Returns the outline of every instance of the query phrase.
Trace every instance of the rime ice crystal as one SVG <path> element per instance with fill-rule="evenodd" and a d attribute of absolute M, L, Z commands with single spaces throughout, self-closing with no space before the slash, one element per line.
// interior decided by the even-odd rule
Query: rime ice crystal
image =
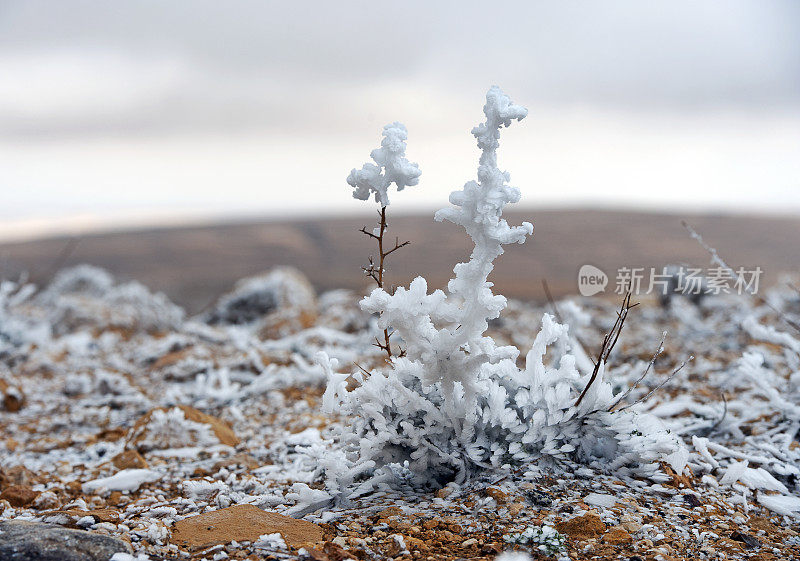
<path fill-rule="evenodd" d="M 347 182 L 353 189 L 353 197 L 360 200 L 366 200 L 373 194 L 376 201 L 383 207 L 389 206 L 388 190 L 393 182 L 399 192 L 408 186 L 413 186 L 418 184 L 421 172 L 416 163 L 409 162 L 405 155 L 407 135 L 407 130 L 405 126 L 398 122 L 385 125 L 382 135 L 381 147 L 372 151 L 370 156 L 376 164 L 368 163 L 364 164 L 360 170 L 353 168 L 347 178 Z"/>

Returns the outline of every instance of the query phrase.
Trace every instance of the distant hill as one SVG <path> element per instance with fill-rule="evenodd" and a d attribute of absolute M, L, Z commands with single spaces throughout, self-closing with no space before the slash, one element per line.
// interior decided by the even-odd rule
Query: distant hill
<path fill-rule="evenodd" d="M 369 224 L 369 216 L 333 219 L 256 222 L 95 234 L 76 239 L 58 238 L 0 245 L 0 270 L 6 278 L 28 269 L 34 282 L 45 283 L 57 267 L 86 262 L 103 267 L 120 277 L 139 280 L 195 312 L 204 307 L 239 279 L 278 265 L 292 265 L 306 273 L 318 290 L 368 287 L 360 268 L 375 248 L 358 229 Z M 764 271 L 763 286 L 774 284 L 780 272 L 800 272 L 800 218 L 779 218 L 727 215 L 674 215 L 611 211 L 545 211 L 508 214 L 509 223 L 531 220 L 535 226 L 535 235 L 524 244 L 508 247 L 491 277 L 500 293 L 519 299 L 543 299 L 541 280 L 546 278 L 555 296 L 577 293 L 577 271 L 585 262 L 602 268 L 610 277 L 611 291 L 618 267 L 660 267 L 672 263 L 685 262 L 707 267 L 709 258 L 679 224 L 685 217 L 732 266 L 760 266 Z M 404 285 L 417 275 L 426 276 L 432 288 L 445 285 L 454 264 L 467 258 L 471 244 L 461 228 L 433 221 L 431 215 L 390 217 L 391 234 L 413 243 L 389 257 L 388 281 Z"/>

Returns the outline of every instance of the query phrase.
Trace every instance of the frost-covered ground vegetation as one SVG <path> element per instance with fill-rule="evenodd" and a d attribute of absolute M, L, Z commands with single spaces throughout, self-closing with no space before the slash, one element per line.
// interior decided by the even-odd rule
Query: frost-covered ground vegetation
<path fill-rule="evenodd" d="M 494 87 L 487 96 L 483 122 L 472 130 L 481 151 L 478 176 L 450 197 L 452 205 L 435 216 L 462 225 L 476 246 L 468 262 L 457 265 L 448 287 L 431 291 L 421 277 L 394 291 L 380 284 L 365 296 L 343 290 L 318 294 L 299 272 L 282 267 L 242 281 L 202 315 L 191 317 L 161 294 L 87 265 L 64 270 L 44 287 L 6 279 L 0 286 L 0 520 L 37 521 L 120 537 L 130 542 L 133 556 L 121 551 L 116 559 L 346 558 L 451 559 L 551 557 L 555 559 L 666 559 L 800 559 L 798 478 L 800 467 L 800 292 L 786 282 L 761 295 L 711 295 L 696 301 L 675 297 L 662 306 L 648 300 L 631 310 L 613 353 L 599 352 L 605 335 L 614 332 L 619 303 L 599 298 L 567 299 L 548 306 L 507 300 L 493 292 L 489 274 L 505 243 L 522 243 L 531 233 L 531 225 L 510 226 L 502 218 L 503 207 L 520 199 L 496 160 L 501 129 L 524 118 L 527 112 Z M 385 226 L 390 187 L 416 186 L 420 168 L 406 159 L 406 130 L 392 123 L 369 164 L 349 177 L 359 199 L 375 196 Z M 696 360 L 672 375 L 691 354 Z M 269 512 L 289 518 L 261 520 Z"/>
<path fill-rule="evenodd" d="M 485 120 L 471 130 L 481 151 L 477 177 L 449 196 L 452 206 L 436 212 L 436 221 L 447 220 L 463 227 L 475 244 L 469 262 L 457 264 L 446 289 L 429 292 L 426 280 L 422 276 L 391 294 L 379 286 L 361 302 L 362 310 L 379 314 L 379 326 L 399 335 L 404 356 L 391 357 L 390 366 L 341 374 L 334 372 L 336 365 L 320 358 L 331 378 L 323 403 L 327 410 L 352 415 L 353 419 L 342 439 L 345 446 L 331 470 L 341 486 L 350 486 L 366 473 L 385 467 L 383 474 L 407 472 L 415 483 L 440 485 L 454 479 L 460 482 L 479 469 L 578 462 L 621 474 L 657 476 L 659 462 L 667 462 L 675 472 L 682 473 L 689 455 L 680 438 L 654 416 L 635 410 L 610 412 L 617 400 L 603 362 L 594 374 L 565 324 L 558 324 L 550 314 L 542 316 L 540 329 L 526 355 L 523 369 L 516 364 L 522 351 L 514 345 L 499 345 L 486 334 L 490 321 L 498 319 L 508 303 L 504 297 L 494 294 L 488 278 L 505 244 L 522 243 L 534 231 L 531 223 L 511 227 L 501 216 L 506 205 L 520 200 L 520 190 L 509 185 L 510 175 L 499 168 L 497 156 L 501 129 L 525 118 L 528 110 L 514 103 L 496 86 L 487 93 L 484 109 Z M 385 184 L 395 177 L 399 189 L 406 184 L 405 177 L 394 170 L 409 167 L 373 153 L 374 160 L 387 168 L 383 178 L 374 164 L 366 181 L 349 181 L 359 186 L 353 196 L 364 198 L 368 186 L 384 209 L 389 204 Z M 405 143 L 395 141 L 394 159 L 403 159 Z M 406 130 L 400 124 L 388 125 L 386 131 Z M 349 392 L 347 386 L 350 377 L 357 383 Z M 590 379 L 595 381 L 582 397 Z"/>

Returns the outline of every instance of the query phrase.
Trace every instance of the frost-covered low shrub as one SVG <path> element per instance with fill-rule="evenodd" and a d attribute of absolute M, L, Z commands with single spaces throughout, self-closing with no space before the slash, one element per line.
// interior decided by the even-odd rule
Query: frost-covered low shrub
<path fill-rule="evenodd" d="M 222 296 L 213 309 L 206 315 L 205 320 L 212 325 L 235 325 L 251 328 L 266 338 L 279 338 L 313 325 L 317 316 L 317 304 L 315 292 L 307 278 L 299 271 L 290 267 L 280 267 L 266 273 L 240 280 L 231 292 Z"/>
<path fill-rule="evenodd" d="M 326 292 L 319 296 L 319 314 L 318 323 L 346 333 L 356 333 L 364 330 L 368 327 L 371 315 L 352 305 L 356 297 L 348 290 L 339 289 Z"/>
<path fill-rule="evenodd" d="M 800 477 L 800 451 L 793 444 L 800 436 L 800 339 L 788 327 L 784 330 L 758 321 L 754 313 L 742 321 L 742 327 L 754 343 L 743 354 L 728 374 L 728 385 L 738 387 L 739 401 L 730 405 L 728 432 L 747 443 L 751 449 L 749 454 L 740 454 L 734 459 L 745 460 L 738 466 L 732 457 L 725 474 L 731 482 L 740 481 L 749 488 L 773 490 L 788 493 L 784 484 L 794 487 Z M 769 418 L 771 430 L 753 430 L 753 424 Z M 719 448 L 716 444 L 703 441 L 700 446 L 710 447 L 725 456 L 729 456 L 729 450 Z M 759 466 L 758 470 L 767 470 L 755 479 L 747 476 L 755 471 L 747 466 L 748 461 Z M 720 469 L 720 463 L 711 457 L 712 466 Z M 742 429 L 749 426 L 748 435 L 744 434 Z M 800 499 L 795 507 L 800 510 Z M 773 476 L 780 478 L 780 484 Z M 695 448 L 699 441 L 695 438 Z M 726 483 L 724 476 L 720 482 Z M 703 457 L 708 461 L 708 454 Z"/>
<path fill-rule="evenodd" d="M 61 298 L 67 295 L 81 294 L 87 296 L 101 297 L 110 291 L 116 283 L 113 276 L 105 270 L 98 267 L 86 264 L 81 264 L 59 271 L 44 291 L 38 296 L 38 300 L 43 303 L 54 304 Z"/>
<path fill-rule="evenodd" d="M 592 373 L 579 371 L 567 328 L 546 314 L 522 369 L 516 365 L 520 350 L 512 346 L 499 346 L 485 334 L 489 321 L 499 317 L 507 299 L 492 292 L 488 277 L 507 243 L 523 243 L 534 227 L 528 222 L 511 227 L 502 216 L 505 205 L 519 201 L 520 191 L 508 184 L 510 176 L 496 165 L 501 128 L 526 117 L 527 109 L 515 104 L 497 87 L 492 87 L 486 95 L 485 121 L 472 129 L 481 152 L 477 178 L 449 196 L 452 206 L 436 212 L 436 221 L 447 220 L 463 227 L 475 244 L 469 261 L 457 265 L 446 289 L 429 292 L 426 280 L 417 276 L 408 288 L 400 287 L 392 294 L 378 287 L 360 303 L 363 309 L 380 315 L 378 328 L 394 330 L 403 354 L 392 357 L 388 366 L 368 373 L 337 373 L 337 364 L 323 355 L 319 359 L 330 380 L 322 402 L 325 410 L 351 416 L 342 435 L 343 452 L 336 465 L 329 466 L 329 475 L 342 488 L 384 466 L 410 473 L 414 484 L 433 484 L 452 479 L 463 480 L 476 470 L 537 462 L 553 465 L 563 462 L 581 462 L 606 470 L 652 477 L 659 471 L 658 461 L 668 461 L 677 472 L 683 472 L 687 454 L 679 439 L 667 431 L 656 417 L 631 411 L 609 412 L 617 398 L 606 380 L 606 363 L 600 363 L 595 381 L 577 405 Z"/>
<path fill-rule="evenodd" d="M 214 446 L 220 444 L 220 440 L 214 432 L 210 424 L 187 418 L 185 409 L 177 407 L 167 409 L 155 409 L 144 418 L 138 422 L 129 435 L 129 440 L 138 450 L 143 452 L 158 449 L 165 449 L 189 447 L 195 446 L 202 447 Z"/>
<path fill-rule="evenodd" d="M 50 327 L 47 323 L 25 313 L 20 313 L 19 309 L 29 302 L 36 289 L 34 285 L 6 280 L 2 280 L 0 284 L 0 357 L 7 355 L 30 343 L 42 343 L 50 337 Z"/>
<path fill-rule="evenodd" d="M 183 321 L 184 311 L 161 293 L 154 293 L 137 281 L 117 283 L 107 271 L 89 265 L 80 265 L 59 272 L 51 283 L 37 298 L 39 304 L 47 308 L 54 332 L 59 335 L 83 329 L 115 329 L 131 332 L 161 332 L 175 330 Z"/>

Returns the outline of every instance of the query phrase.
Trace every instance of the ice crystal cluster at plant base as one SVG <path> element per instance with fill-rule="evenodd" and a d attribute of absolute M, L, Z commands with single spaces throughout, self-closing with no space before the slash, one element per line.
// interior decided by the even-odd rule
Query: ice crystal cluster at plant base
<path fill-rule="evenodd" d="M 378 287 L 360 303 L 365 312 L 380 313 L 379 328 L 395 330 L 405 355 L 392 358 L 390 367 L 353 375 L 357 387 L 348 391 L 347 375 L 336 372 L 336 363 L 321 355 L 319 359 L 330 380 L 322 403 L 326 410 L 353 416 L 341 437 L 344 444 L 341 460 L 351 469 L 333 466 L 328 473 L 342 487 L 382 466 L 401 466 L 414 474 L 415 484 L 433 484 L 455 478 L 459 482 L 478 469 L 538 461 L 552 464 L 577 460 L 605 470 L 654 477 L 661 461 L 669 462 L 678 473 L 684 469 L 687 454 L 680 440 L 665 429 L 657 418 L 632 412 L 608 413 L 615 399 L 610 385 L 603 380 L 605 365 L 601 364 L 597 378 L 578 407 L 574 406 L 590 377 L 578 371 L 576 355 L 571 352 L 568 329 L 546 314 L 522 370 L 516 365 L 520 351 L 514 346 L 499 346 L 485 334 L 489 321 L 500 316 L 507 299 L 492 292 L 488 277 L 505 244 L 523 243 L 534 227 L 529 223 L 511 227 L 502 217 L 504 206 L 519 201 L 520 191 L 508 184 L 509 174 L 498 169 L 497 152 L 501 128 L 526 117 L 527 109 L 514 104 L 498 87 L 492 87 L 486 95 L 485 121 L 472 130 L 481 152 L 477 178 L 449 196 L 452 206 L 436 212 L 436 221 L 447 220 L 463 227 L 476 245 L 468 262 L 456 265 L 446 291 L 429 292 L 426 280 L 418 276 L 407 288 L 399 287 L 393 295 Z M 386 478 L 386 469 L 374 475 Z"/>
<path fill-rule="evenodd" d="M 566 537 L 550 526 L 534 527 L 533 526 L 525 529 L 522 533 L 510 534 L 503 536 L 505 542 L 523 545 L 533 544 L 539 551 L 546 555 L 555 555 L 563 550 Z"/>

